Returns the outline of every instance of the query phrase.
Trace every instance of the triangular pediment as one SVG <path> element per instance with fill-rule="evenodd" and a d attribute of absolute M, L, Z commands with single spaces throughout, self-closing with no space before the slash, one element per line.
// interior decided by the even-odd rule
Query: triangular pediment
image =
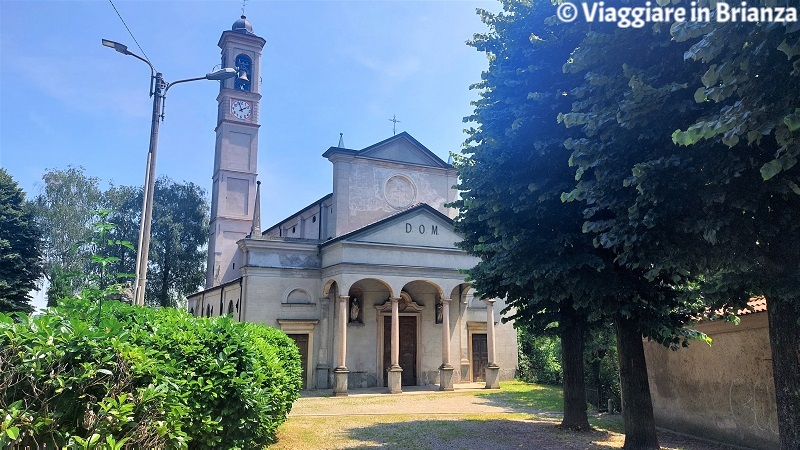
<path fill-rule="evenodd" d="M 357 152 L 356 157 L 364 157 L 411 164 L 443 168 L 449 168 L 450 166 L 419 142 L 407 133 L 404 132 L 400 134 Z"/>
<path fill-rule="evenodd" d="M 345 235 L 337 239 L 349 242 L 374 243 L 382 244 L 449 249 L 456 249 L 455 243 L 464 239 L 453 230 L 453 221 L 428 205 L 420 205 L 406 211 Z"/>

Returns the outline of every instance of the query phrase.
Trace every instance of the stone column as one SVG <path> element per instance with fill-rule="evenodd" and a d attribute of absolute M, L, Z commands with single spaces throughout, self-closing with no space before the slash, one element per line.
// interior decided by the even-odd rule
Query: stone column
<path fill-rule="evenodd" d="M 339 296 L 339 315 L 337 323 L 337 332 L 339 337 L 338 342 L 339 346 L 337 350 L 337 366 L 334 370 L 334 383 L 333 396 L 348 396 L 348 376 L 349 372 L 346 366 L 346 339 L 348 318 L 349 296 Z"/>
<path fill-rule="evenodd" d="M 451 299 L 442 298 L 442 364 L 439 369 L 440 381 L 440 386 L 439 390 L 444 391 L 450 391 L 454 390 L 453 381 L 453 375 L 454 369 L 451 364 L 450 331 L 450 319 L 449 321 Z"/>
<path fill-rule="evenodd" d="M 399 364 L 399 304 L 400 298 L 391 298 L 391 366 L 387 372 L 387 383 L 389 388 L 389 392 L 393 394 L 402 393 L 401 383 L 402 381 L 402 369 Z"/>
<path fill-rule="evenodd" d="M 493 307 L 496 299 L 489 299 L 485 300 L 487 307 L 487 335 L 488 357 L 488 362 L 485 375 L 486 380 L 486 384 L 485 388 L 490 389 L 499 389 L 499 367 L 496 362 L 495 342 L 494 312 Z"/>

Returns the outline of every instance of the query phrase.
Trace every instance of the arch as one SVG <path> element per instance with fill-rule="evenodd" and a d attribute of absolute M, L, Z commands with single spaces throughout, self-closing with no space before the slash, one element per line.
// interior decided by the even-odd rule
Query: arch
<path fill-rule="evenodd" d="M 329 297 L 329 295 L 332 289 L 335 291 L 338 288 L 336 280 L 331 279 L 327 281 L 323 287 L 323 292 L 322 296 L 325 297 Z"/>
<path fill-rule="evenodd" d="M 360 285 L 362 289 L 366 289 L 364 288 L 364 284 L 377 283 L 387 290 L 389 296 L 391 297 L 395 295 L 391 285 L 387 282 L 381 279 L 377 278 L 373 278 L 362 278 L 351 284 L 351 285 L 348 291 L 357 285 Z M 366 290 L 371 291 L 375 291 L 374 285 L 373 287 L 367 287 Z"/>
<path fill-rule="evenodd" d="M 285 291 L 283 297 L 282 303 L 287 304 L 305 304 L 314 303 L 310 294 L 305 288 L 297 286 L 292 286 Z"/>
<path fill-rule="evenodd" d="M 444 297 L 443 291 L 440 286 L 432 281 L 422 279 L 420 280 L 415 280 L 408 282 L 403 286 L 402 291 L 408 292 L 418 303 L 424 303 L 424 300 L 420 301 L 423 297 L 430 297 L 431 293 L 434 297 L 433 300 L 437 301 Z"/>
<path fill-rule="evenodd" d="M 238 75 L 234 81 L 234 90 L 251 91 L 251 88 L 254 75 L 253 71 L 251 58 L 245 54 L 238 54 L 235 58 L 234 64 Z M 246 75 L 246 81 L 242 79 L 242 75 Z"/>
<path fill-rule="evenodd" d="M 460 303 L 469 303 L 468 296 L 472 295 L 472 287 L 471 283 L 464 282 L 457 285 L 451 290 L 450 297 L 451 301 L 456 301 Z"/>

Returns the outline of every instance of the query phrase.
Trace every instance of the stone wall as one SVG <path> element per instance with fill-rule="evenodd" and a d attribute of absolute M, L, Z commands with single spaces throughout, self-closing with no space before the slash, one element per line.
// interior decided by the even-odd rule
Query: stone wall
<path fill-rule="evenodd" d="M 773 449 L 778 447 L 777 418 L 767 317 L 766 311 L 742 316 L 739 326 L 721 322 L 714 322 L 697 325 L 696 329 L 709 335 L 714 340 L 711 347 L 701 342 L 693 342 L 690 347 L 672 351 L 650 341 L 645 344 L 650 386 L 657 426 L 684 433 L 750 448 Z"/>

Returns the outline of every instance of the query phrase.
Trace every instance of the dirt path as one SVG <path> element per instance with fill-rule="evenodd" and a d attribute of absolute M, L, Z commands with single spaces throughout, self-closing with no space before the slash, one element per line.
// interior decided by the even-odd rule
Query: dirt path
<path fill-rule="evenodd" d="M 470 386 L 463 386 L 454 392 L 433 392 L 429 389 L 419 388 L 396 395 L 385 394 L 378 390 L 354 390 L 349 397 L 330 397 L 330 392 L 308 391 L 295 403 L 288 421 L 279 430 L 279 442 L 270 448 L 288 450 L 350 448 L 377 449 L 469 449 L 509 450 L 514 449 L 604 449 L 621 448 L 624 442 L 624 435 L 603 429 L 606 423 L 619 425 L 621 418 L 617 415 L 596 416 L 594 420 L 599 429 L 588 433 L 565 432 L 557 428 L 561 414 L 523 406 L 507 401 L 507 397 Z M 708 443 L 661 431 L 659 436 L 662 448 L 689 450 L 723 450 L 731 447 Z"/>

